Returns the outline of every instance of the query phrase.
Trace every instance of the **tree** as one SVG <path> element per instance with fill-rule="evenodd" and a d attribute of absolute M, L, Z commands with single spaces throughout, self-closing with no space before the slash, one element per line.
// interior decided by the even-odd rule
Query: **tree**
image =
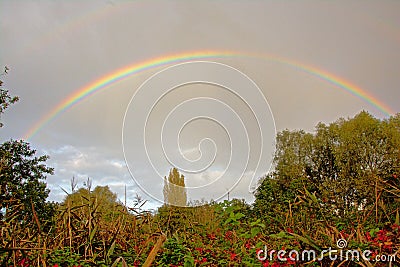
<path fill-rule="evenodd" d="M 115 214 L 126 210 L 124 206 L 117 199 L 117 195 L 110 190 L 108 186 L 96 186 L 92 192 L 89 187 L 87 188 L 81 188 L 66 197 L 62 204 L 63 207 L 68 207 L 74 209 L 80 207 L 79 212 L 80 210 L 81 215 L 95 217 L 97 217 L 108 220 L 112 218 Z"/>
<path fill-rule="evenodd" d="M 184 176 L 180 174 L 178 170 L 174 168 L 170 170 L 168 178 L 164 176 L 164 187 L 163 191 L 164 195 L 164 202 L 168 205 L 176 206 L 180 206 L 182 207 L 187 205 L 187 196 L 186 192 Z"/>
<path fill-rule="evenodd" d="M 16 103 L 19 99 L 17 96 L 12 96 L 10 95 L 8 90 L 2 87 L 4 81 L 0 80 L 0 119 L 1 117 L 1 116 L 8 107 L 12 104 Z M 6 75 L 9 69 L 7 68 L 9 67 L 5 67 L 4 73 L 0 74 L 0 76 Z M 0 121 L 0 127 L 4 126 L 3 125 Z"/>
<path fill-rule="evenodd" d="M 44 163 L 48 158 L 48 156 L 35 156 L 36 151 L 30 148 L 29 144 L 23 141 L 10 140 L 0 145 L 0 151 L 1 166 L 0 181 L 0 198 L 1 208 L 3 212 L 1 215 L 6 219 L 17 214 L 17 218 L 21 221 L 31 221 L 36 217 L 42 222 L 51 217 L 51 205 L 46 202 L 49 192 L 44 181 L 47 174 L 53 174 L 53 169 L 46 166 Z"/>
<path fill-rule="evenodd" d="M 53 169 L 46 166 L 44 163 L 49 157 L 45 156 L 35 157 L 36 152 L 25 141 L 10 140 L 0 145 L 0 218 L 6 221 L 12 218 L 19 222 L 26 224 L 32 222 L 39 228 L 47 219 L 51 218 L 54 212 L 54 204 L 46 202 L 49 192 L 44 181 L 47 174 L 53 174 Z M 0 80 L 0 117 L 10 105 L 18 101 L 18 97 L 12 97 L 6 89 L 2 88 L 3 82 Z M 5 71 L 2 75 L 7 74 L 8 68 L 6 67 Z"/>
<path fill-rule="evenodd" d="M 395 219 L 400 207 L 399 194 L 400 182 L 397 178 L 400 171 L 400 113 L 385 120 L 380 120 L 363 111 L 350 119 L 340 119 L 328 125 L 322 123 L 318 124 L 313 134 L 302 131 L 284 131 L 278 134 L 274 164 L 274 171 L 270 176 L 263 179 L 255 194 L 255 211 L 260 214 L 268 214 L 270 208 L 281 210 L 283 214 L 291 203 L 304 203 L 309 200 L 317 204 L 318 210 L 322 212 L 321 216 L 329 216 L 332 220 L 336 218 L 343 221 L 350 222 L 356 218 L 361 220 L 370 218 L 373 213 L 376 222 L 390 218 Z M 299 206 L 290 206 L 293 211 L 312 212 L 311 206 L 306 208 Z"/>

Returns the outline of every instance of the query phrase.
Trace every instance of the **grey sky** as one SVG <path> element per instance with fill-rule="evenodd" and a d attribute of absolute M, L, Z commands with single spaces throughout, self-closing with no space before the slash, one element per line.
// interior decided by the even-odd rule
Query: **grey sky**
<path fill-rule="evenodd" d="M 400 51 L 400 1 L 170 1 L 0 1 L 1 40 L 0 63 L 10 67 L 10 74 L 4 77 L 6 87 L 21 98 L 20 102 L 11 108 L 3 118 L 5 126 L 0 133 L 1 139 L 20 138 L 39 120 L 60 102 L 85 85 L 122 67 L 160 56 L 195 50 L 230 50 L 273 55 L 312 66 L 357 85 L 396 112 L 400 112 Z M 74 174 L 81 183 L 90 175 L 94 185 L 108 185 L 123 198 L 123 188 L 127 183 L 129 195 L 134 195 L 137 189 L 126 168 L 121 147 L 121 130 L 123 116 L 129 100 L 140 85 L 160 68 L 143 72 L 94 95 L 61 114 L 42 128 L 30 142 L 40 152 L 50 154 L 49 164 L 56 168 L 55 175 L 47 179 L 52 190 L 51 199 L 60 200 L 64 196 L 59 186 L 66 187 Z M 322 79 L 282 63 L 261 58 L 235 57 L 214 59 L 218 62 L 227 64 L 243 72 L 258 84 L 272 109 L 278 131 L 287 128 L 312 130 L 317 121 L 329 122 L 341 117 L 352 116 L 364 109 L 380 118 L 386 117 L 376 107 Z M 169 112 L 168 106 L 191 97 L 209 95 L 230 98 L 223 93 L 199 86 L 166 101 L 158 112 Z M 194 140 L 199 140 L 202 133 L 214 132 L 212 126 L 196 125 L 184 135 L 187 152 L 191 149 L 195 157 L 197 145 Z M 251 200 L 251 196 L 247 191 L 248 181 L 243 181 L 231 194 Z M 221 166 L 217 165 L 207 173 L 198 174 L 198 179 L 206 179 L 219 171 L 225 159 L 221 159 Z M 245 113 L 246 111 L 231 98 L 230 103 Z M 148 169 L 139 170 L 141 177 L 149 175 Z M 223 137 L 222 132 L 214 138 Z M 209 198 L 210 196 L 191 196 Z"/>

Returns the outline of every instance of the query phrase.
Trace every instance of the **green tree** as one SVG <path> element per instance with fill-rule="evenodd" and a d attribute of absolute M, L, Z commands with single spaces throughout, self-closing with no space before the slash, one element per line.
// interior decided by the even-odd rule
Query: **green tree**
<path fill-rule="evenodd" d="M 168 177 L 164 177 L 164 187 L 163 191 L 164 197 L 164 201 L 167 205 L 178 206 L 186 206 L 187 204 L 187 196 L 186 192 L 184 176 L 180 174 L 178 170 L 176 168 L 172 168 L 174 169 L 171 169 Z"/>
<path fill-rule="evenodd" d="M 0 145 L 0 225 L 1 229 L 0 242 L 0 246 L 5 253 L 0 254 L 1 266 L 10 266 L 10 258 L 15 266 L 16 261 L 23 253 L 14 248 L 21 247 L 31 246 L 37 242 L 39 243 L 44 233 L 48 233 L 53 228 L 56 209 L 56 203 L 51 203 L 46 201 L 49 191 L 46 187 L 45 179 L 47 175 L 53 173 L 53 169 L 46 166 L 47 156 L 36 156 L 36 150 L 32 149 L 28 143 L 21 140 L 9 140 Z M 0 118 L 10 105 L 18 101 L 18 97 L 12 97 L 7 90 L 2 87 L 3 81 L 0 80 Z M 8 71 L 6 67 L 5 72 L 2 76 Z"/>
<path fill-rule="evenodd" d="M 318 125 L 315 137 L 311 172 L 307 174 L 318 183 L 318 195 L 323 199 L 343 217 L 347 214 L 356 212 L 360 210 L 368 210 L 377 205 L 379 195 L 384 198 L 388 187 L 387 180 L 399 171 L 400 133 L 391 122 L 394 119 L 380 120 L 363 111 L 351 119 L 346 120 L 342 119 L 328 126 L 323 124 Z M 385 201 L 387 205 L 393 205 L 389 201 Z M 398 189 L 399 184 L 395 185 Z"/>
<path fill-rule="evenodd" d="M 21 221 L 31 222 L 36 217 L 42 222 L 51 217 L 52 204 L 46 202 L 49 192 L 45 184 L 46 174 L 53 174 L 53 169 L 46 166 L 44 163 L 48 158 L 48 156 L 35 156 L 36 151 L 30 148 L 29 144 L 23 141 L 12 140 L 1 144 L 0 149 L 1 168 L 0 179 L 0 201 L 4 219 L 10 219 L 10 216 L 15 216 Z"/>
<path fill-rule="evenodd" d="M 12 104 L 16 103 L 19 99 L 17 96 L 12 96 L 10 95 L 8 90 L 2 87 L 3 86 L 3 82 L 4 81 L 0 80 L 0 119 L 1 117 L 1 116 L 8 107 Z M 4 73 L 0 74 L 0 77 L 6 75 L 9 69 L 7 68 L 9 67 L 5 67 Z M 4 126 L 3 125 L 0 121 L 0 127 Z"/>
<path fill-rule="evenodd" d="M 272 209 L 277 212 L 275 218 L 281 216 L 282 220 L 287 221 L 287 211 L 302 213 L 309 212 L 313 213 L 320 212 L 317 216 L 328 218 L 332 220 L 339 220 L 346 223 L 374 218 L 376 223 L 390 218 L 394 221 L 400 205 L 399 198 L 399 179 L 397 179 L 400 169 L 400 123 L 399 114 L 393 116 L 386 120 L 380 120 L 363 111 L 350 119 L 340 119 L 328 125 L 322 123 L 318 124 L 313 134 L 302 131 L 290 131 L 286 130 L 278 134 L 274 164 L 274 172 L 268 177 L 263 179 L 255 194 L 256 199 L 254 209 L 259 214 L 270 214 Z"/>
<path fill-rule="evenodd" d="M 54 211 L 54 203 L 46 203 L 49 192 L 45 184 L 46 175 L 53 173 L 53 169 L 46 166 L 45 163 L 49 156 L 35 156 L 36 150 L 32 149 L 28 143 L 21 140 L 10 140 L 0 145 L 0 218 L 6 221 L 12 218 L 22 223 L 29 223 L 35 221 L 34 225 L 38 227 L 46 221 L 51 218 Z M 8 90 L 2 88 L 3 81 L 0 81 L 0 117 L 10 105 L 18 101 L 18 97 L 10 96 Z M 5 71 L 2 75 L 7 73 L 8 68 L 6 67 Z"/>
<path fill-rule="evenodd" d="M 81 188 L 71 194 L 67 195 L 62 204 L 63 207 L 69 207 L 72 209 L 79 207 L 79 212 L 84 216 L 93 218 L 98 217 L 103 219 L 110 220 L 116 215 L 126 210 L 122 203 L 117 199 L 117 195 L 111 191 L 108 186 L 96 186 L 93 191 L 89 188 Z"/>

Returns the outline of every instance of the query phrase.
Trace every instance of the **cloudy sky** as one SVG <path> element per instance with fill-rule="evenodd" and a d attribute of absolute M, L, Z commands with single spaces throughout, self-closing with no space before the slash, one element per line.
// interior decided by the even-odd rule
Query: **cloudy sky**
<path fill-rule="evenodd" d="M 317 122 L 330 122 L 341 117 L 351 117 L 363 109 L 382 119 L 400 111 L 400 22 L 398 1 L 157 1 L 4 1 L 0 2 L 1 65 L 10 67 L 9 74 L 2 77 L 7 88 L 22 99 L 1 118 L 5 124 L 0 133 L 1 140 L 23 138 L 58 105 L 89 84 L 127 66 L 138 66 L 153 59 L 205 51 L 216 51 L 214 57 L 198 59 L 204 62 L 176 66 L 171 62 L 138 72 L 117 83 L 112 83 L 67 108 L 45 124 L 28 140 L 35 149 L 50 156 L 49 165 L 55 168 L 55 174 L 47 179 L 51 200 L 61 201 L 65 195 L 61 187 L 69 191 L 69 180 L 75 175 L 80 187 L 89 176 L 95 185 L 107 185 L 123 199 L 126 185 L 129 205 L 136 193 L 149 201 L 148 207 L 155 207 L 162 198 L 162 179 L 172 165 L 184 170 L 190 199 L 217 199 L 229 190 L 231 196 L 253 200 L 248 188 L 257 183 L 255 179 L 269 170 L 275 132 L 286 128 L 312 131 Z M 370 98 L 357 96 L 352 90 L 357 90 Z M 229 50 L 232 55 L 221 56 Z"/>

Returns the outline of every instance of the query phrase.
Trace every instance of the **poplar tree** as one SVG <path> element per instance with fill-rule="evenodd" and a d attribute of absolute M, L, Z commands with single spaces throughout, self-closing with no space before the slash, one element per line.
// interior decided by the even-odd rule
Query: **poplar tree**
<path fill-rule="evenodd" d="M 165 204 L 175 206 L 186 206 L 187 202 L 187 197 L 185 185 L 184 175 L 180 174 L 178 170 L 176 168 L 172 168 L 169 173 L 168 177 L 164 176 L 164 190 L 163 188 L 164 200 Z"/>

